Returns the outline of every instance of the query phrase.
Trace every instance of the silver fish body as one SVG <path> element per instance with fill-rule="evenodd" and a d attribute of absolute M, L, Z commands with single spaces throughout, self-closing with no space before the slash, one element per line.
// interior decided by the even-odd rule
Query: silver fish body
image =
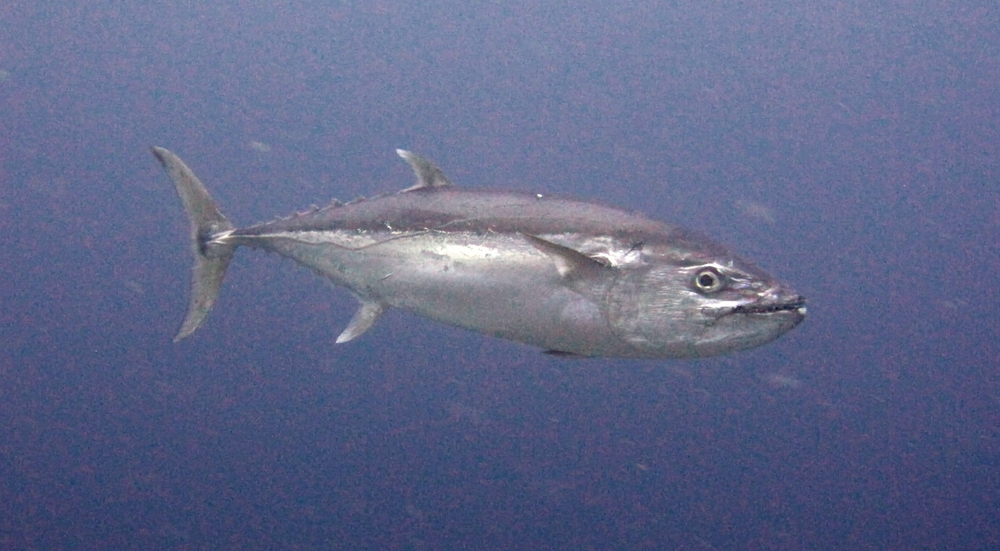
<path fill-rule="evenodd" d="M 189 311 L 176 339 L 183 339 L 199 327 L 213 305 L 232 254 L 239 245 L 268 250 L 292 259 L 353 292 L 362 305 L 336 341 L 347 342 L 366 332 L 389 307 L 404 308 L 433 320 L 542 348 L 551 353 L 587 357 L 686 358 L 710 356 L 755 347 L 775 339 L 800 323 L 805 317 L 805 299 L 755 267 L 695 233 L 636 214 L 598 204 L 536 194 L 463 190 L 452 186 L 439 169 L 425 159 L 405 151 L 398 152 L 416 171 L 417 184 L 398 193 L 322 208 L 246 228 L 235 228 L 220 212 L 197 177 L 179 158 L 163 148 L 152 150 L 168 170 L 189 215 L 195 265 Z"/>

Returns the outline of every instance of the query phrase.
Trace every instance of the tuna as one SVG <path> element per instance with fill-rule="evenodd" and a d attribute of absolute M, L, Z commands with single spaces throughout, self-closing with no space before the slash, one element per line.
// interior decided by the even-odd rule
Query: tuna
<path fill-rule="evenodd" d="M 430 161 L 405 150 L 396 151 L 415 171 L 417 183 L 399 192 L 344 204 L 339 202 L 270 222 L 237 229 L 221 212 L 199 179 L 178 156 L 158 146 L 151 149 L 171 177 L 190 221 L 190 240 L 194 263 L 188 312 L 174 340 L 185 339 L 201 326 L 217 298 L 227 268 L 237 248 L 243 246 L 277 253 L 350 290 L 361 305 L 335 342 L 343 343 L 356 339 L 370 329 L 388 308 L 402 308 L 432 320 L 539 347 L 550 354 L 576 357 L 693 358 L 717 355 L 755 347 L 776 339 L 802 322 L 806 314 L 805 299 L 755 266 L 695 232 L 602 204 L 532 193 L 459 189 Z"/>

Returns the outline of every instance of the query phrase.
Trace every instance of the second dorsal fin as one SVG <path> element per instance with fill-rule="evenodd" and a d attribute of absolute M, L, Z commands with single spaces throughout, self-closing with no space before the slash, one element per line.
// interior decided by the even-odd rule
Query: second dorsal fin
<path fill-rule="evenodd" d="M 396 152 L 401 157 L 410 165 L 417 177 L 417 184 L 403 190 L 405 192 L 423 189 L 445 187 L 452 185 L 448 179 L 439 168 L 427 159 L 409 151 L 397 148 Z"/>

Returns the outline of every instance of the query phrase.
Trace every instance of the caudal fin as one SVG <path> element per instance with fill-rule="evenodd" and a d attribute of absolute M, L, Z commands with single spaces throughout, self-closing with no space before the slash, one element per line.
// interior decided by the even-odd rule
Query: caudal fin
<path fill-rule="evenodd" d="M 174 339 L 175 343 L 190 335 L 201 325 L 213 306 L 230 261 L 235 251 L 235 245 L 218 242 L 217 238 L 235 228 L 217 207 L 204 186 L 191 170 L 175 155 L 166 149 L 153 146 L 150 150 L 165 168 L 173 182 L 190 221 L 191 247 L 195 260 L 192 276 L 189 306 L 184 320 Z"/>

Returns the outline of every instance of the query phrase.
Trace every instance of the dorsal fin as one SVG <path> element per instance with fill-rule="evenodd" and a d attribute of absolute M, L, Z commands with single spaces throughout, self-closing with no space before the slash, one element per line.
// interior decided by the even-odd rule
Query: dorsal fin
<path fill-rule="evenodd" d="M 423 189 L 446 187 L 452 185 L 448 179 L 439 168 L 427 159 L 406 150 L 398 149 L 395 152 L 401 157 L 410 165 L 417 177 L 417 184 L 403 190 L 405 192 Z"/>

